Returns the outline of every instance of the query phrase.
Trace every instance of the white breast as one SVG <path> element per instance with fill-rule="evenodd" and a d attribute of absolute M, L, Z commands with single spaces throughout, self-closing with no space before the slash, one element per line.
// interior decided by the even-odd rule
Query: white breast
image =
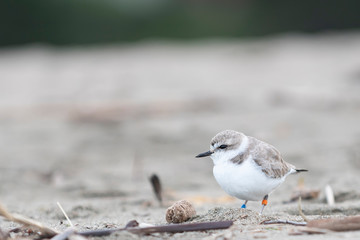
<path fill-rule="evenodd" d="M 262 200 L 265 195 L 270 193 L 277 187 L 285 180 L 285 176 L 282 178 L 270 178 L 265 175 L 257 164 L 252 160 L 251 155 L 248 158 L 240 164 L 235 164 L 230 161 L 219 161 L 214 165 L 213 172 L 215 178 L 219 184 L 229 195 L 245 200 Z"/>

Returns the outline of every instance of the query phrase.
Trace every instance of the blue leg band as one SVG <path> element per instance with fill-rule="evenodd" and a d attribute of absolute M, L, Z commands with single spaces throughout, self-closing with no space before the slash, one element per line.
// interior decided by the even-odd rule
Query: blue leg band
<path fill-rule="evenodd" d="M 246 208 L 246 205 L 244 204 L 240 207 L 242 208 Z"/>

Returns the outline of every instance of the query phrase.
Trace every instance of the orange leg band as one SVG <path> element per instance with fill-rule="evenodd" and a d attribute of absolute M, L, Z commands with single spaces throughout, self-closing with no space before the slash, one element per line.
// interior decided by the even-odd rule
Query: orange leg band
<path fill-rule="evenodd" d="M 262 205 L 267 205 L 268 202 L 267 199 L 265 199 L 262 201 Z"/>

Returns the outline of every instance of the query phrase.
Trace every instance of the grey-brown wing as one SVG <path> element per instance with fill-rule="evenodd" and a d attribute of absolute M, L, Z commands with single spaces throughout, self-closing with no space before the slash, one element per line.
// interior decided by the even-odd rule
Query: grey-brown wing
<path fill-rule="evenodd" d="M 271 145 L 256 139 L 252 137 L 251 141 L 253 142 L 252 145 L 251 153 L 252 157 L 256 164 L 258 164 L 266 175 L 273 178 L 280 178 L 287 174 L 290 170 L 294 167 L 283 160 L 280 152 L 276 148 Z"/>

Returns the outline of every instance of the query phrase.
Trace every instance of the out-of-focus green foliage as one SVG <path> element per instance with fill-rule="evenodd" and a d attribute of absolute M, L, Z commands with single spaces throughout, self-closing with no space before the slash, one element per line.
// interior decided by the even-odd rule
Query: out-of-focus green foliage
<path fill-rule="evenodd" d="M 233 37 L 256 36 L 289 31 L 313 32 L 327 30 L 351 29 L 360 27 L 360 1 L 356 0 L 339 1 L 331 0 L 326 1 L 318 0 L 291 1 L 287 0 L 274 1 L 264 0 L 211 1 L 191 0 L 175 1 L 165 0 L 24 0 L 1 0 L 0 5 L 0 46 L 12 45 L 39 42 L 61 45 L 70 44 L 85 44 L 104 43 L 124 41 L 134 41 L 149 38 L 178 39 L 191 39 L 213 37 Z"/>

